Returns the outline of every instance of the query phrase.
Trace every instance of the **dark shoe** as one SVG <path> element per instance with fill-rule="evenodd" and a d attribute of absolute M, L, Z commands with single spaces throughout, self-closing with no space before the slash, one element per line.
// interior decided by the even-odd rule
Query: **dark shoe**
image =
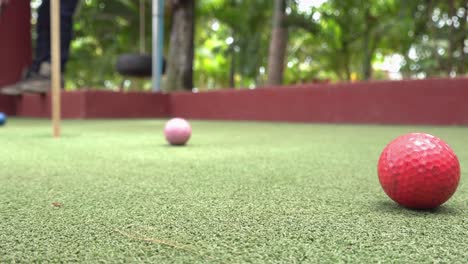
<path fill-rule="evenodd" d="M 30 70 L 23 72 L 21 80 L 17 83 L 6 87 L 0 90 L 1 93 L 7 95 L 20 95 L 24 93 L 47 93 L 51 88 L 51 66 L 49 62 L 43 62 L 40 67 L 38 72 L 34 72 Z M 63 88 L 63 76 L 61 76 L 61 85 Z"/>
<path fill-rule="evenodd" d="M 18 85 L 20 84 L 18 83 L 11 85 L 5 87 L 1 89 L 0 88 L 0 93 L 4 95 L 10 95 L 14 96 L 17 95 L 21 95 L 23 91 L 21 89 Z"/>
<path fill-rule="evenodd" d="M 17 82 L 13 84 L 6 86 L 1 89 L 0 88 L 0 93 L 6 95 L 21 95 L 23 92 L 20 86 L 21 83 L 27 79 L 30 74 L 29 70 L 27 69 L 26 69 L 22 72 L 20 81 Z"/>
<path fill-rule="evenodd" d="M 22 92 L 39 93 L 45 93 L 49 91 L 51 87 L 51 67 L 49 62 L 43 62 L 40 67 L 39 72 L 30 72 L 28 77 L 17 85 Z"/>

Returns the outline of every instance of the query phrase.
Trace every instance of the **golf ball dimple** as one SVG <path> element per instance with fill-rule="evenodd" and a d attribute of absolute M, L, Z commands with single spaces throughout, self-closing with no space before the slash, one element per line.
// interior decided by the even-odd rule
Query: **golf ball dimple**
<path fill-rule="evenodd" d="M 191 136 L 192 130 L 190 125 L 185 119 L 179 118 L 174 118 L 170 120 L 165 124 L 164 132 L 166 139 L 170 145 L 185 145 L 190 138 Z"/>
<path fill-rule="evenodd" d="M 414 209 L 429 209 L 438 207 L 445 202 L 453 195 L 457 188 L 460 178 L 460 165 L 457 156 L 450 147 L 442 140 L 432 135 L 421 133 L 411 133 L 399 137 L 388 144 L 383 151 L 378 162 L 378 175 L 380 183 L 386 194 L 393 200 L 403 206 Z"/>

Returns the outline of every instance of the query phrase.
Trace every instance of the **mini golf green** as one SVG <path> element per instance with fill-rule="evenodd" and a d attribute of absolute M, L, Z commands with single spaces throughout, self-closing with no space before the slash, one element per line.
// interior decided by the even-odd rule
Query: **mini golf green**
<path fill-rule="evenodd" d="M 280 123 L 192 121 L 193 135 L 187 147 L 169 147 L 162 134 L 164 120 L 116 120 L 64 121 L 62 139 L 52 139 L 49 120 L 13 119 L 0 130 L 0 262 L 74 262 L 218 263 L 389 262 L 432 262 L 463 263 L 468 261 L 468 187 L 466 183 L 468 163 L 468 127 L 427 127 L 293 124 Z M 420 131 L 437 135 L 450 144 L 459 157 L 462 169 L 461 183 L 455 195 L 440 208 L 430 211 L 413 211 L 399 207 L 385 195 L 379 184 L 376 172 L 377 161 L 384 146 L 399 134 Z"/>

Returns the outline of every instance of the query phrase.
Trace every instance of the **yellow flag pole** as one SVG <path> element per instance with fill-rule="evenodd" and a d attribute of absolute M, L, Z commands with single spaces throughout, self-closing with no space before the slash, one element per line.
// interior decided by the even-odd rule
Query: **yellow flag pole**
<path fill-rule="evenodd" d="M 51 28 L 51 65 L 52 63 L 51 75 L 52 104 L 51 106 L 52 110 L 52 114 L 53 136 L 56 138 L 60 137 L 61 103 L 60 104 L 61 82 L 61 70 L 60 37 L 60 0 L 50 0 Z"/>

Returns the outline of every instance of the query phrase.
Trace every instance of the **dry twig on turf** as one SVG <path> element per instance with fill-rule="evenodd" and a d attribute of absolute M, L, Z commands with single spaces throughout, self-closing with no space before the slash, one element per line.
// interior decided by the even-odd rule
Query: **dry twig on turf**
<path fill-rule="evenodd" d="M 168 246 L 173 248 L 182 250 L 205 257 L 211 260 L 215 260 L 214 258 L 204 255 L 198 252 L 194 249 L 188 248 L 190 246 L 186 245 L 177 245 L 176 243 L 168 241 L 153 238 L 145 237 L 140 234 L 136 233 L 137 234 L 132 234 L 122 231 L 118 229 L 114 229 L 114 231 L 122 235 L 131 239 L 147 242 L 152 243 Z"/>

